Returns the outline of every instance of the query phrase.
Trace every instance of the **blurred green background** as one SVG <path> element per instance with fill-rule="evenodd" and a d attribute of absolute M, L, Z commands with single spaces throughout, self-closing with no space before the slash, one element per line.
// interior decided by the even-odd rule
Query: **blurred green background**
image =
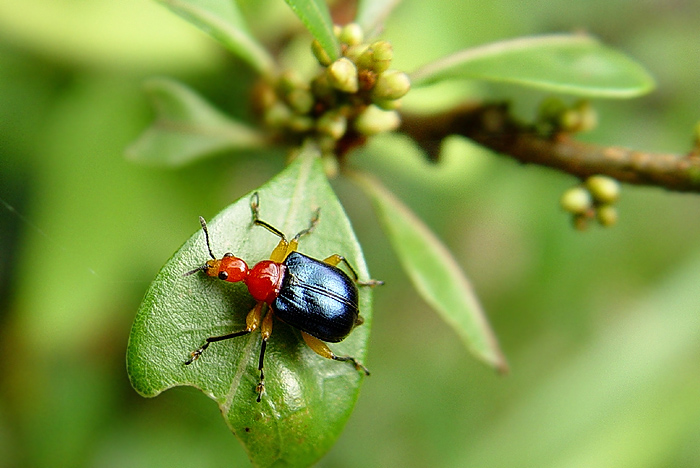
<path fill-rule="evenodd" d="M 488 467 L 700 467 L 700 197 L 626 186 L 619 207 L 622 219 L 616 228 L 574 232 L 558 206 L 558 196 L 576 181 L 571 177 L 490 155 L 457 138 L 449 140 L 442 165 L 424 163 L 415 149 L 396 137 L 385 137 L 354 156 L 353 163 L 374 172 L 425 219 L 452 250 L 472 280 L 509 359 L 512 374 L 500 377 L 470 357 L 455 334 L 415 295 L 360 192 L 343 179 L 334 183 L 361 239 L 373 277 L 387 281 L 377 294 L 368 366 L 373 370 L 343 435 L 319 466 Z M 280 155 L 257 154 L 214 158 L 182 170 L 169 171 L 132 164 L 123 158 L 123 150 L 153 118 L 139 86 L 143 79 L 157 74 L 178 77 L 239 118 L 251 76 L 215 43 L 150 0 L 3 0 L 0 4 L 0 458 L 0 467 L 247 466 L 247 457 L 220 417 L 215 403 L 191 388 L 176 388 L 147 401 L 130 389 L 123 358 L 131 322 L 148 284 L 168 257 L 198 228 L 197 215 L 208 218 L 282 169 Z M 426 61 L 470 45 L 528 34 L 588 30 L 645 64 L 658 80 L 658 91 L 638 100 L 598 102 L 601 126 L 583 139 L 656 151 L 684 152 L 690 147 L 692 127 L 700 117 L 699 1 L 674 0 L 569 2 L 562 0 L 467 2 L 406 0 L 394 13 L 383 36 L 394 43 L 396 67 L 411 70 Z M 506 88 L 474 89 L 516 99 L 518 111 L 530 116 L 542 95 Z M 281 0 L 263 8 L 267 23 L 288 18 Z"/>

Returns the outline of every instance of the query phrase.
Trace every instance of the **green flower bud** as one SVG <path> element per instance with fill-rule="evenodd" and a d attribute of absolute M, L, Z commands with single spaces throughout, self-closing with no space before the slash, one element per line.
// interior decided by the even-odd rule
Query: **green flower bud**
<path fill-rule="evenodd" d="M 351 46 L 359 44 L 363 42 L 364 37 L 362 29 L 360 25 L 356 23 L 349 23 L 342 27 L 340 32 L 338 36 L 339 41 L 348 45 Z"/>
<path fill-rule="evenodd" d="M 377 73 L 381 73 L 389 69 L 389 67 L 393 58 L 393 49 L 391 43 L 387 41 L 376 41 L 369 46 L 373 51 L 373 65 L 370 67 Z"/>
<path fill-rule="evenodd" d="M 348 47 L 345 52 L 344 55 L 359 66 L 359 62 L 360 58 L 369 48 L 369 44 L 359 44 Z"/>
<path fill-rule="evenodd" d="M 364 135 L 369 136 L 384 132 L 392 131 L 397 129 L 401 122 L 399 114 L 395 111 L 385 111 L 373 105 L 369 105 L 355 120 L 354 125 L 355 130 Z"/>
<path fill-rule="evenodd" d="M 337 156 L 332 152 L 322 153 L 322 157 L 321 159 L 323 167 L 325 173 L 327 178 L 331 179 L 337 177 L 340 170 Z"/>
<path fill-rule="evenodd" d="M 314 105 L 314 98 L 310 91 L 305 89 L 295 89 L 287 94 L 286 99 L 290 107 L 298 114 L 308 114 Z"/>
<path fill-rule="evenodd" d="M 325 50 L 317 40 L 313 40 L 311 44 L 312 51 L 314 55 L 318 61 L 322 66 L 329 66 L 332 62 L 331 58 Z"/>
<path fill-rule="evenodd" d="M 563 113 L 567 110 L 566 104 L 559 98 L 555 97 L 549 97 L 542 101 L 539 107 L 538 117 L 540 121 L 552 123 L 558 122 L 561 115 Z"/>
<path fill-rule="evenodd" d="M 266 85 L 262 85 L 257 87 L 255 91 L 257 96 L 257 105 L 261 109 L 265 110 L 268 109 L 278 102 L 278 97 L 276 93 L 272 87 Z"/>
<path fill-rule="evenodd" d="M 348 58 L 342 57 L 331 64 L 327 69 L 327 75 L 332 86 L 341 91 L 348 93 L 354 93 L 358 91 L 358 82 L 357 69 L 354 63 L 350 60 Z"/>
<path fill-rule="evenodd" d="M 603 226 L 608 227 L 613 225 L 617 223 L 618 219 L 618 214 L 617 210 L 614 206 L 610 205 L 602 205 L 597 208 L 596 217 L 599 223 Z"/>
<path fill-rule="evenodd" d="M 403 97 L 410 89 L 410 80 L 407 74 L 396 70 L 388 70 L 378 76 L 375 84 L 372 90 L 372 98 L 380 101 L 385 100 L 394 100 Z"/>
<path fill-rule="evenodd" d="M 387 70 L 390 66 L 393 55 L 393 49 L 390 43 L 386 41 L 376 41 L 367 47 L 363 52 L 356 60 L 356 62 L 359 68 L 371 70 L 378 74 Z"/>
<path fill-rule="evenodd" d="M 570 132 L 574 132 L 579 130 L 581 126 L 581 114 L 574 109 L 568 109 L 559 115 L 557 123 L 560 129 L 566 131 Z"/>
<path fill-rule="evenodd" d="M 291 117 L 292 113 L 288 106 L 282 102 L 278 101 L 265 111 L 264 118 L 266 125 L 273 128 L 281 128 L 285 126 Z"/>
<path fill-rule="evenodd" d="M 588 178 L 585 182 L 587 188 L 596 201 L 602 204 L 611 204 L 617 201 L 620 195 L 620 184 L 617 180 L 607 176 L 601 175 L 596 175 Z"/>
<path fill-rule="evenodd" d="M 374 99 L 373 102 L 376 106 L 384 110 L 397 110 L 401 108 L 402 100 L 400 99 L 388 99 L 384 100 L 380 99 Z"/>
<path fill-rule="evenodd" d="M 329 136 L 336 140 L 340 139 L 345 133 L 347 129 L 347 118 L 338 111 L 329 111 L 324 114 L 317 120 L 316 127 L 319 132 Z"/>
<path fill-rule="evenodd" d="M 591 208 L 593 203 L 591 195 L 586 188 L 580 186 L 576 186 L 565 191 L 560 198 L 560 203 L 563 209 L 574 214 L 584 214 Z"/>
<path fill-rule="evenodd" d="M 588 131 L 592 130 L 596 127 L 598 122 L 598 118 L 597 113 L 594 108 L 588 100 L 580 100 L 574 105 L 574 109 L 579 113 L 579 127 L 576 131 Z"/>
<path fill-rule="evenodd" d="M 311 90 L 314 95 L 318 98 L 329 98 L 335 94 L 335 88 L 331 84 L 327 74 L 323 73 L 314 78 L 311 83 Z"/>
<path fill-rule="evenodd" d="M 296 70 L 285 70 L 281 75 L 278 80 L 277 85 L 278 91 L 283 95 L 289 93 L 289 92 L 298 88 L 304 88 L 305 86 L 304 81 Z"/>
<path fill-rule="evenodd" d="M 290 117 L 287 123 L 287 127 L 292 131 L 298 133 L 303 133 L 311 130 L 314 126 L 314 121 L 311 117 L 307 116 L 299 115 L 294 115 Z"/>

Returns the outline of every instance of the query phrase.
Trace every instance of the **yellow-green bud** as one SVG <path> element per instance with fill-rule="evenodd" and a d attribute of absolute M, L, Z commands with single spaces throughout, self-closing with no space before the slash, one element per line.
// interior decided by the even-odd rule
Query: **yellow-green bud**
<path fill-rule="evenodd" d="M 294 132 L 301 133 L 306 132 L 310 130 L 314 127 L 314 121 L 311 117 L 307 116 L 299 115 L 294 115 L 290 117 L 287 123 L 287 127 Z"/>
<path fill-rule="evenodd" d="M 607 176 L 601 175 L 596 175 L 588 178 L 585 182 L 586 187 L 597 202 L 603 204 L 611 204 L 617 201 L 620 195 L 620 184 L 617 180 Z"/>
<path fill-rule="evenodd" d="M 618 219 L 618 214 L 617 210 L 614 206 L 610 205 L 602 205 L 597 208 L 596 215 L 598 221 L 601 225 L 606 227 L 611 226 L 617 223 Z"/>
<path fill-rule="evenodd" d="M 393 49 L 391 43 L 387 41 L 379 41 L 372 43 L 370 47 L 374 50 L 373 59 L 374 64 L 372 68 L 375 72 L 380 73 L 387 71 L 393 58 Z"/>
<path fill-rule="evenodd" d="M 372 98 L 380 101 L 385 100 L 392 100 L 402 98 L 410 89 L 410 80 L 407 74 L 396 70 L 389 70 L 377 76 L 377 80 L 372 90 Z"/>
<path fill-rule="evenodd" d="M 381 73 L 387 70 L 389 67 L 393 58 L 393 49 L 391 43 L 384 41 L 376 41 L 369 46 L 357 60 L 358 66 L 362 68 L 370 69 L 377 73 Z"/>
<path fill-rule="evenodd" d="M 344 55 L 351 60 L 356 63 L 359 68 L 358 62 L 360 58 L 369 48 L 369 44 L 358 44 L 348 47 L 345 52 Z"/>
<path fill-rule="evenodd" d="M 345 134 L 347 127 L 347 118 L 339 112 L 335 111 L 330 111 L 325 113 L 317 120 L 316 127 L 319 132 L 329 136 L 336 140 L 340 139 Z"/>
<path fill-rule="evenodd" d="M 310 91 L 305 89 L 295 89 L 287 94 L 286 99 L 291 108 L 298 114 L 307 114 L 312 109 L 314 102 L 314 98 Z"/>
<path fill-rule="evenodd" d="M 598 123 L 598 119 L 597 112 L 588 100 L 580 100 L 574 105 L 574 109 L 579 113 L 579 126 L 577 131 L 588 131 L 592 130 L 596 127 Z"/>
<path fill-rule="evenodd" d="M 313 40 L 311 45 L 312 51 L 314 55 L 318 61 L 322 66 L 326 66 L 331 65 L 332 61 L 329 55 L 317 40 Z"/>
<path fill-rule="evenodd" d="M 582 214 L 587 212 L 592 206 L 592 198 L 590 192 L 585 188 L 580 186 L 576 186 L 565 191 L 560 198 L 560 203 L 563 209 L 574 214 Z"/>
<path fill-rule="evenodd" d="M 356 23 L 349 23 L 342 27 L 339 35 L 338 36 L 339 41 L 348 45 L 351 46 L 359 44 L 363 42 L 364 37 L 362 29 L 360 25 Z"/>
<path fill-rule="evenodd" d="M 277 88 L 283 95 L 295 89 L 300 88 L 306 87 L 304 81 L 296 70 L 287 70 L 283 72 L 278 80 Z"/>
<path fill-rule="evenodd" d="M 579 130 L 581 126 L 581 114 L 577 110 L 573 109 L 568 109 L 559 115 L 557 123 L 560 129 L 565 131 L 574 132 Z"/>
<path fill-rule="evenodd" d="M 369 136 L 384 132 L 392 131 L 398 128 L 401 122 L 399 114 L 395 111 L 385 111 L 371 104 L 354 120 L 354 128 L 360 133 L 364 135 Z"/>
<path fill-rule="evenodd" d="M 552 123 L 558 122 L 561 115 L 563 113 L 567 110 L 566 104 L 559 98 L 555 97 L 549 97 L 542 101 L 539 107 L 539 119 L 542 121 Z"/>
<path fill-rule="evenodd" d="M 338 175 L 339 171 L 339 167 L 338 160 L 337 156 L 331 151 L 323 153 L 321 158 L 323 166 L 324 171 L 328 179 L 329 178 L 334 178 Z"/>
<path fill-rule="evenodd" d="M 331 84 L 327 74 L 323 73 L 314 78 L 311 83 L 311 90 L 314 95 L 318 98 L 326 98 L 331 96 L 335 94 L 335 88 Z"/>
<path fill-rule="evenodd" d="M 380 99 L 374 99 L 373 102 L 376 106 L 384 110 L 397 110 L 401 108 L 402 100 L 400 99 L 388 99 L 384 100 Z"/>
<path fill-rule="evenodd" d="M 288 106 L 280 101 L 278 101 L 265 111 L 264 118 L 266 125 L 273 128 L 280 128 L 286 125 L 290 118 L 292 113 Z"/>
<path fill-rule="evenodd" d="M 357 69 L 354 63 L 350 60 L 348 58 L 342 57 L 331 64 L 327 69 L 327 75 L 332 86 L 341 91 L 348 93 L 354 93 L 358 91 L 358 80 Z"/>

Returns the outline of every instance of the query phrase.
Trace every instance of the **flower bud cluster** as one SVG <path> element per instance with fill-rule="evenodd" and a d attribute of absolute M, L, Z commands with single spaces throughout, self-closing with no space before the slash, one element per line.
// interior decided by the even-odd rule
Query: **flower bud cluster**
<path fill-rule="evenodd" d="M 540 105 L 536 125 L 539 132 L 544 135 L 551 135 L 562 132 L 569 133 L 583 132 L 593 130 L 597 125 L 597 114 L 590 101 L 584 100 L 577 101 L 571 105 L 567 105 L 564 101 L 556 97 L 551 97 L 544 100 Z"/>
<path fill-rule="evenodd" d="M 580 230 L 586 229 L 590 220 L 595 218 L 599 224 L 606 227 L 614 225 L 618 218 L 617 208 L 613 205 L 618 201 L 620 194 L 620 183 L 615 179 L 602 175 L 595 175 L 586 179 L 583 184 L 572 187 L 564 192 L 559 200 L 563 209 L 573 215 L 573 222 L 575 227 Z"/>
<path fill-rule="evenodd" d="M 359 140 L 378 133 L 395 130 L 400 124 L 400 117 L 397 111 L 400 107 L 401 99 L 410 89 L 410 80 L 405 73 L 390 68 L 394 50 L 388 41 L 365 42 L 363 30 L 358 24 L 351 23 L 341 27 L 337 26 L 333 29 L 341 45 L 341 56 L 334 61 L 315 39 L 311 45 L 311 51 L 322 68 L 311 80 L 304 80 L 290 72 L 282 74 L 274 85 L 265 89 L 259 101 L 264 121 L 272 128 L 284 134 L 292 134 L 301 137 L 314 136 L 324 151 L 331 152 L 337 149 L 339 140 L 353 136 Z"/>

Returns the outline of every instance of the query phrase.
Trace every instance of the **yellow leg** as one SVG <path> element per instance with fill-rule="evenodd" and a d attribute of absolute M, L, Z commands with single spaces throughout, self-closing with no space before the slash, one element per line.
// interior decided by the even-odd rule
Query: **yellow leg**
<path fill-rule="evenodd" d="M 372 287 L 384 284 L 383 281 L 371 279 L 367 281 L 360 281 L 357 274 L 355 270 L 345 257 L 337 254 L 334 254 L 325 259 L 323 262 L 333 266 L 336 266 L 342 262 L 350 271 L 355 282 L 359 286 L 367 286 Z"/>
<path fill-rule="evenodd" d="M 270 260 L 280 263 L 284 261 L 288 255 L 288 251 L 290 244 L 286 239 L 281 239 L 277 246 L 272 252 L 270 256 Z"/>
<path fill-rule="evenodd" d="M 283 262 L 290 253 L 296 251 L 298 247 L 298 240 L 295 238 L 288 242 L 286 239 L 281 239 L 277 246 L 273 251 L 270 256 L 270 260 L 280 263 Z"/>
<path fill-rule="evenodd" d="M 260 324 L 262 308 L 265 302 L 258 302 L 254 308 L 249 312 L 246 318 L 246 326 L 247 324 L 246 330 L 251 332 L 257 329 Z"/>
<path fill-rule="evenodd" d="M 365 375 L 371 375 L 367 368 L 354 358 L 350 356 L 336 356 L 323 341 L 304 332 L 301 332 L 303 339 L 310 348 L 319 355 L 325 358 L 340 361 L 350 361 L 357 370 L 365 373 Z"/>
<path fill-rule="evenodd" d="M 343 259 L 343 257 L 337 254 L 334 254 L 324 260 L 324 263 L 326 263 L 333 266 L 337 266 Z M 351 268 L 350 267 L 351 272 L 355 273 L 353 269 Z M 356 274 L 355 277 L 356 279 Z"/>
<path fill-rule="evenodd" d="M 298 239 L 303 236 L 311 233 L 315 228 L 318 223 L 319 217 L 320 209 L 317 209 L 310 223 L 309 227 L 299 232 L 291 241 L 287 241 L 284 233 L 269 223 L 260 219 L 259 214 L 259 197 L 257 192 L 252 195 L 250 205 L 254 224 L 263 227 L 277 236 L 281 239 L 277 246 L 270 255 L 270 260 L 282 263 L 290 253 L 296 251 L 298 247 Z"/>

